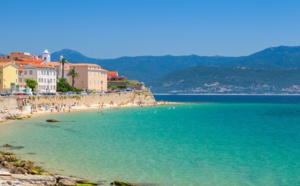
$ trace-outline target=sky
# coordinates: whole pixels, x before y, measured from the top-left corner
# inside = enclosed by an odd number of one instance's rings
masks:
[[[40,55],[46,48],[51,53],[67,48],[75,50],[89,57],[104,59],[126,56],[141,56],[150,55],[154,56],[171,55],[189,55],[193,54],[201,56],[242,56],[249,55],[269,47],[273,47],[282,45],[289,46],[300,46],[300,26],[299,22],[300,14],[300,1],[296,0],[163,0],[28,0],[0,0],[1,15],[0,20],[0,53],[8,54],[13,51],[20,51]]]

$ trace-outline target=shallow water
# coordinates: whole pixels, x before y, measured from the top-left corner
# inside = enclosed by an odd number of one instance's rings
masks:
[[[162,185],[277,185],[300,185],[300,165],[299,161],[300,153],[300,104],[240,103],[207,103],[205,104],[189,104],[170,106],[161,106],[142,108],[127,108],[115,110],[104,110],[102,114],[99,110],[43,116],[0,126],[0,144],[10,143],[15,146],[24,146],[24,148],[12,150],[25,159],[30,159],[41,165],[48,170],[68,175],[74,175],[88,178],[94,181],[103,180],[110,182],[117,179],[137,183],[156,183]],[[45,119],[54,118],[62,121],[58,123],[46,123]],[[6,150],[2,146],[1,150]]]

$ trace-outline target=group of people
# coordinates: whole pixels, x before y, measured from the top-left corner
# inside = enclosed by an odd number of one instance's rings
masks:
[[[53,105],[45,104],[40,104],[36,105],[33,105],[31,109],[31,114],[33,114],[33,112],[44,111],[48,111],[49,109],[51,113],[55,111],[59,112],[62,111],[66,111],[68,108],[68,112],[70,112],[73,106],[74,105],[58,104],[57,105],[51,104]]]

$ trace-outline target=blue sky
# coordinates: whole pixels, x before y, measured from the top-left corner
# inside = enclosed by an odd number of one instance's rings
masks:
[[[40,54],[47,48],[51,53],[66,48],[77,50],[87,56],[97,58],[115,58],[123,56],[162,55],[187,55],[194,54],[202,56],[220,55],[225,56],[239,56],[248,55],[268,47],[283,45],[290,46],[298,46],[300,42],[300,26],[299,22],[300,14],[300,1],[293,0],[183,0],[73,0],[0,0],[1,15],[0,20],[1,25],[0,32],[0,53],[9,53],[13,51],[21,51]]]

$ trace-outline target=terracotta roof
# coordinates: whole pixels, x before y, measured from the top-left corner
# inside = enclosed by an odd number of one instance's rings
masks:
[[[24,66],[19,66],[18,71],[23,71]]]
[[[58,62],[46,62],[47,65],[50,65],[56,67],[60,65],[60,63]]]
[[[93,67],[91,66],[96,67],[100,67],[100,66],[96,64],[84,63],[72,63],[74,64],[70,64],[70,66],[90,66]]]
[[[44,61],[42,59],[38,59],[26,58],[19,58],[15,60],[17,61],[30,62],[38,63],[42,63]]]
[[[116,71],[108,71],[107,74],[109,76],[118,76],[118,72]]]
[[[32,65],[40,68],[53,68],[55,67],[45,64],[34,64]]]
[[[0,62],[0,66],[4,66],[12,62]]]

